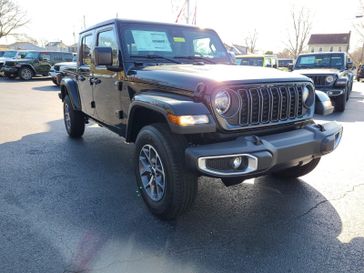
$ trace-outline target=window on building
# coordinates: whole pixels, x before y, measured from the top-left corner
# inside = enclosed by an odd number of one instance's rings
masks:
[[[319,48],[319,52],[322,52],[322,48]]]
[[[311,53],[314,53],[314,48],[311,48]]]
[[[333,52],[333,46],[330,47],[330,52]]]
[[[340,48],[339,46],[338,51],[341,52],[342,50],[341,46]]]

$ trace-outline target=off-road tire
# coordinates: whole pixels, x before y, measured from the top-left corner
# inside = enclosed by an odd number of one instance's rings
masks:
[[[135,145],[135,150],[134,161],[136,180],[138,189],[142,197],[150,211],[159,218],[167,220],[174,219],[188,210],[193,205],[197,192],[198,187],[197,180],[197,176],[188,170],[185,166],[185,156],[184,152],[187,145],[186,139],[183,136],[172,134],[167,124],[157,123],[142,128],[137,137]],[[165,175],[163,195],[157,201],[152,198],[143,185],[140,165],[141,167],[140,158],[142,154],[142,149],[146,147],[152,147],[157,153],[162,163]]]
[[[19,74],[19,77],[23,80],[27,81],[31,80],[34,75],[34,74],[31,68],[27,67],[21,67],[18,74]]]
[[[321,158],[317,158],[303,165],[299,166],[297,166],[282,170],[275,172],[273,172],[273,175],[277,177],[284,178],[296,178],[307,174],[314,170],[320,161]]]
[[[85,128],[85,122],[84,115],[82,112],[74,110],[72,104],[68,95],[66,95],[64,99],[63,107],[64,119],[65,127],[68,134],[71,138],[79,138],[83,135]]]

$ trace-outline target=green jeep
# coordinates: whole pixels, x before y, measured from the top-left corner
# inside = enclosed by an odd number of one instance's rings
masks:
[[[35,76],[48,76],[50,69],[55,63],[68,61],[72,61],[73,56],[72,53],[64,52],[35,51],[31,51],[25,55],[24,59],[16,60],[6,61],[3,68],[4,75],[10,78],[14,78],[18,76],[23,80],[31,80]]]

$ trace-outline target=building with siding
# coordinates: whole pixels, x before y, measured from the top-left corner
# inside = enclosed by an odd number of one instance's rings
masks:
[[[348,52],[350,47],[350,40],[351,32],[347,32],[349,33],[326,34],[312,34],[308,42],[309,52]]]

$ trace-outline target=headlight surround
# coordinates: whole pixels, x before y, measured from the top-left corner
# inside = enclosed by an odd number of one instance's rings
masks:
[[[217,91],[214,96],[214,105],[215,109],[218,114],[223,115],[227,113],[230,108],[231,104],[231,95],[230,95],[228,90],[227,89],[223,89]]]
[[[314,90],[313,86],[309,85],[305,85],[303,88],[302,93],[302,97],[303,105],[307,108],[311,107],[314,101],[314,95],[315,97]]]
[[[334,82],[335,79],[334,76],[330,75],[328,77],[327,75],[325,79],[326,83],[330,84]]]

